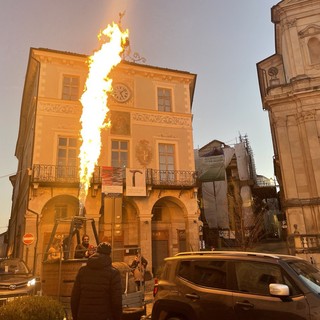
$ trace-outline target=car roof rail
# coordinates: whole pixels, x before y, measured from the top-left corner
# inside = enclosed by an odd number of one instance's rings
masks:
[[[254,252],[236,251],[192,251],[188,252],[180,252],[174,255],[177,256],[186,256],[191,255],[195,256],[195,255],[199,256],[204,255],[216,255],[221,254],[246,256],[250,256],[267,257],[278,259],[282,256],[284,256],[285,255],[281,255],[269,253]]]

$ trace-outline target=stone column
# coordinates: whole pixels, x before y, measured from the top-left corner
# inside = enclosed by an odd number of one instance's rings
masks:
[[[21,246],[23,246],[23,258],[30,270],[38,272],[40,269],[41,271],[40,267],[42,259],[42,254],[39,252],[35,252],[35,249],[38,241],[37,236],[37,218],[38,218],[37,214],[26,211],[28,212],[25,215],[25,232],[23,233],[29,233],[33,234],[34,238],[34,242],[33,243],[29,245],[25,245],[21,242]],[[38,242],[38,248],[40,248],[39,244]],[[22,238],[23,234],[21,234]],[[36,253],[36,258],[35,256]]]
[[[303,154],[305,155],[306,169],[308,177],[307,184],[308,182],[308,190],[309,192],[308,197],[319,197],[320,187],[320,149],[318,133],[317,125],[316,120],[316,110],[311,110],[306,112],[302,112],[299,117],[301,130],[303,135],[302,137],[304,144]]]
[[[291,150],[290,143],[288,135],[287,126],[287,120],[286,116],[276,116],[274,115],[272,120],[274,128],[276,139],[276,144],[278,147],[278,154],[282,170],[281,174],[283,183],[286,187],[284,188],[285,192],[285,199],[295,197],[297,196],[295,188],[292,190],[290,189],[296,185],[294,175],[294,170],[291,155]],[[289,189],[287,186],[292,186]]]
[[[147,205],[144,206],[139,208],[140,209],[139,216],[139,245],[141,249],[142,254],[148,261],[148,269],[152,270],[152,219],[151,214],[152,208]]]

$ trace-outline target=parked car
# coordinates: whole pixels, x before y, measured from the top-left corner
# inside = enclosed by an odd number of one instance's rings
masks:
[[[32,274],[26,265],[23,261],[17,258],[7,258],[3,259],[0,259],[0,306],[11,300],[17,297],[25,295],[32,295],[36,294],[37,290],[37,284],[39,283],[36,279]]]
[[[220,251],[199,252],[180,253],[173,257],[166,258],[163,271],[154,288],[154,303],[152,311],[152,320],[209,320],[213,319],[226,320],[284,320],[299,319],[320,320],[320,271],[310,263],[300,258],[294,256],[245,252]]]

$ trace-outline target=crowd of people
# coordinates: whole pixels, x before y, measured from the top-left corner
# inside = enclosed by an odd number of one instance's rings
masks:
[[[73,320],[85,320],[89,319],[102,320],[110,319],[115,320],[121,320],[122,316],[122,289],[120,271],[113,267],[110,255],[111,253],[111,246],[108,242],[103,242],[98,245],[96,252],[88,258],[87,264],[80,268],[76,277],[71,296],[71,310]]]
[[[120,271],[112,266],[112,261],[110,256],[111,252],[111,245],[107,242],[101,242],[98,246],[93,254],[89,254],[86,265],[82,266],[79,270],[76,277],[71,296],[71,309],[73,320],[83,320],[87,319],[104,320],[108,319],[119,320],[122,318],[122,296],[123,288],[122,288]],[[148,262],[138,251],[136,255],[129,267],[134,276],[135,282],[137,286],[137,290],[140,290],[145,281],[144,277]],[[89,253],[90,244],[86,246],[82,243],[88,250]],[[83,236],[83,242],[89,242]],[[85,252],[83,257],[86,257]]]
[[[105,320],[107,319],[118,320],[122,319],[122,296],[123,290],[121,280],[120,271],[112,266],[111,253],[111,244],[107,242],[102,242],[96,247],[90,244],[90,239],[88,235],[84,234],[81,242],[75,247],[74,259],[87,259],[87,263],[80,268],[76,277],[71,296],[71,309],[73,320],[82,320],[86,319]],[[133,261],[129,265],[131,271],[134,277],[137,291],[141,290],[145,283],[145,277],[148,261],[137,251]],[[47,260],[51,262],[62,259],[63,243],[61,236],[55,236],[48,251]]]
[[[64,247],[66,242],[64,238],[63,242],[60,235],[56,235],[53,240],[47,254],[47,261],[52,262],[56,261],[61,259],[62,255],[62,249],[63,247],[64,258],[67,256],[69,259],[69,252],[66,252]],[[89,244],[90,237],[86,234],[85,233],[82,237],[82,242],[78,244],[75,248],[75,252],[74,257],[76,259],[81,259],[88,258],[96,252],[96,248],[94,245]]]

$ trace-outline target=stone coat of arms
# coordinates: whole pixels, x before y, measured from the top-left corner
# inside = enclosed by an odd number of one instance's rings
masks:
[[[145,140],[140,140],[137,146],[136,147],[136,156],[138,160],[141,165],[146,166],[151,162],[152,158],[152,149],[149,143],[149,141]]]

